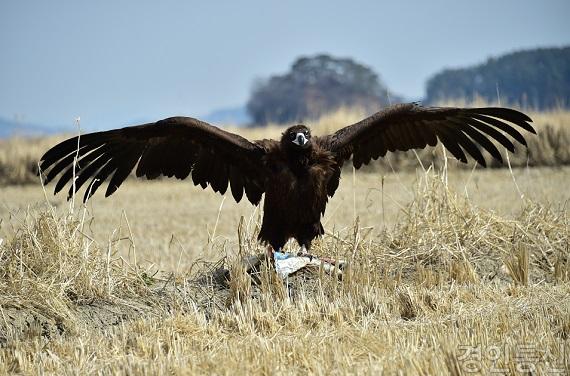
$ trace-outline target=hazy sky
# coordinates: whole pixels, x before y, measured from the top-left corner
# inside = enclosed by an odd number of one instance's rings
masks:
[[[286,71],[297,56],[324,52],[344,57],[351,57],[373,68],[393,91],[414,99],[422,98],[426,79],[444,67],[458,67],[482,62],[491,56],[519,49],[570,44],[570,0],[533,1],[525,0],[447,1],[267,1],[114,1],[0,0],[0,116],[40,124],[69,126],[78,115],[85,127],[118,127],[140,120],[155,119],[172,115],[200,116],[219,108],[238,106],[246,102],[254,79]]]

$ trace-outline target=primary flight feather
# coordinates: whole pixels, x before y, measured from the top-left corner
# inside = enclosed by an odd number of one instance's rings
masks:
[[[481,165],[487,166],[480,148],[489,152],[492,157],[501,162],[502,158],[495,142],[514,153],[515,147],[512,140],[526,146],[526,141],[520,130],[536,133],[528,116],[516,110],[495,107],[479,108],[427,108],[414,104],[402,104],[389,107],[359,122],[341,129],[330,135],[313,137],[305,125],[296,125],[287,129],[279,140],[263,140],[251,141],[196,119],[185,117],[172,117],[152,123],[77,136],[64,141],[50,149],[42,156],[40,168],[46,184],[58,177],[54,194],[69,184],[69,198],[85,185],[84,201],[88,200],[105,181],[109,181],[105,195],[109,196],[115,192],[136,166],[136,176],[153,179],[161,175],[183,179],[190,175],[194,184],[225,194],[229,187],[235,200],[239,202],[244,194],[252,204],[257,205],[265,193],[263,221],[258,239],[279,251],[289,238],[295,238],[303,248],[309,249],[313,239],[324,233],[320,220],[328,200],[338,188],[342,165],[351,158],[355,169],[390,152],[424,148],[437,145],[438,139],[454,157],[466,164],[468,154]]]

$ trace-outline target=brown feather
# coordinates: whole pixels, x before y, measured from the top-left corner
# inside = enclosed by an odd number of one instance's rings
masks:
[[[467,137],[460,128],[454,127],[450,124],[445,123],[441,128],[443,132],[444,129],[449,135],[452,135],[464,151],[465,151],[478,162],[481,166],[486,167],[486,162],[483,156],[480,151],[477,147],[472,140]]]
[[[77,171],[76,176],[75,183],[70,185],[68,193],[68,199],[81,188],[81,187],[91,176],[95,175],[98,170],[105,165],[111,160],[111,156],[104,154],[90,164],[86,167]],[[121,157],[122,153],[118,155]]]
[[[497,141],[511,152],[515,152],[515,148],[513,144],[506,136],[487,124],[475,119],[471,118],[464,118],[465,121],[471,126],[486,134],[491,137]]]
[[[107,197],[114,193],[118,189],[128,176],[135,166],[139,158],[140,154],[140,150],[134,149],[129,152],[124,158],[124,159],[113,175],[108,185],[105,195]]]
[[[86,202],[98,189],[105,181],[110,174],[116,169],[116,166],[111,163],[108,163],[100,169],[92,179],[89,185],[85,191],[83,201]]]
[[[244,185],[242,177],[240,174],[238,169],[232,166],[230,169],[230,173],[231,191],[235,201],[239,203],[243,196]]]
[[[444,145],[446,149],[448,149],[453,155],[456,158],[462,162],[466,163],[467,159],[464,153],[460,147],[455,136],[447,131],[444,127],[437,127],[436,133],[438,137]]]
[[[523,135],[514,128],[494,118],[482,115],[474,114],[470,117],[479,120],[495,127],[507,133],[521,144],[527,146],[526,140],[524,139]]]
[[[500,153],[493,143],[480,132],[471,126],[466,123],[455,120],[451,121],[456,126],[463,131],[476,142],[482,146],[486,150],[490,153],[493,158],[502,163],[502,157]]]

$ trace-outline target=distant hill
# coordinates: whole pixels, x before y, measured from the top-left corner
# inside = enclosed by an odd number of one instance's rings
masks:
[[[570,108],[570,47],[562,48],[543,48],[516,52],[489,59],[485,63],[472,67],[457,69],[446,69],[429,79],[427,83],[427,96],[425,101],[432,104],[441,101],[460,98],[469,101],[477,97],[493,102],[497,101],[497,92],[503,104],[511,104],[538,109],[546,109],[559,106]]]
[[[239,107],[220,109],[214,111],[200,118],[205,121],[217,125],[235,125],[239,126],[244,125],[251,123],[251,118],[247,112],[246,108],[243,106]]]
[[[50,128],[38,125],[19,122],[19,121],[10,120],[0,117],[0,138],[5,138],[13,136],[37,136],[55,133],[60,129],[57,128]]]

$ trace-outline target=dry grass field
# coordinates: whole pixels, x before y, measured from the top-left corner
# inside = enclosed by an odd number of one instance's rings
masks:
[[[0,186],[0,342],[0,373],[33,374],[312,374],[568,374],[570,369],[570,229],[568,213],[570,169],[557,159],[570,149],[558,139],[556,152],[543,145],[534,150],[556,157],[541,167],[526,167],[530,156],[510,156],[514,169],[454,168],[442,169],[441,148],[418,156],[428,171],[424,171],[414,156],[400,156],[357,173],[346,169],[338,192],[329,203],[324,220],[326,236],[315,244],[314,254],[345,258],[350,264],[341,281],[318,270],[300,272],[285,283],[263,268],[258,279],[251,279],[240,261],[243,256],[262,252],[255,240],[260,221],[259,209],[194,187],[189,181],[160,180],[145,183],[131,178],[108,200],[97,195],[86,205],[66,201],[38,183]],[[3,144],[21,152],[0,152],[3,169],[16,165],[15,156],[33,161],[52,140],[35,140],[36,150],[28,140]],[[548,123],[559,134],[569,135],[563,125],[570,116],[563,114],[535,114],[539,135]],[[344,111],[316,123],[320,130],[349,123],[360,115]],[[230,270],[228,283],[208,278],[214,268],[222,265]],[[14,182],[31,179],[27,168]],[[267,137],[256,129],[249,137]],[[437,166],[429,168],[429,155]],[[277,126],[268,131],[279,134]]]

